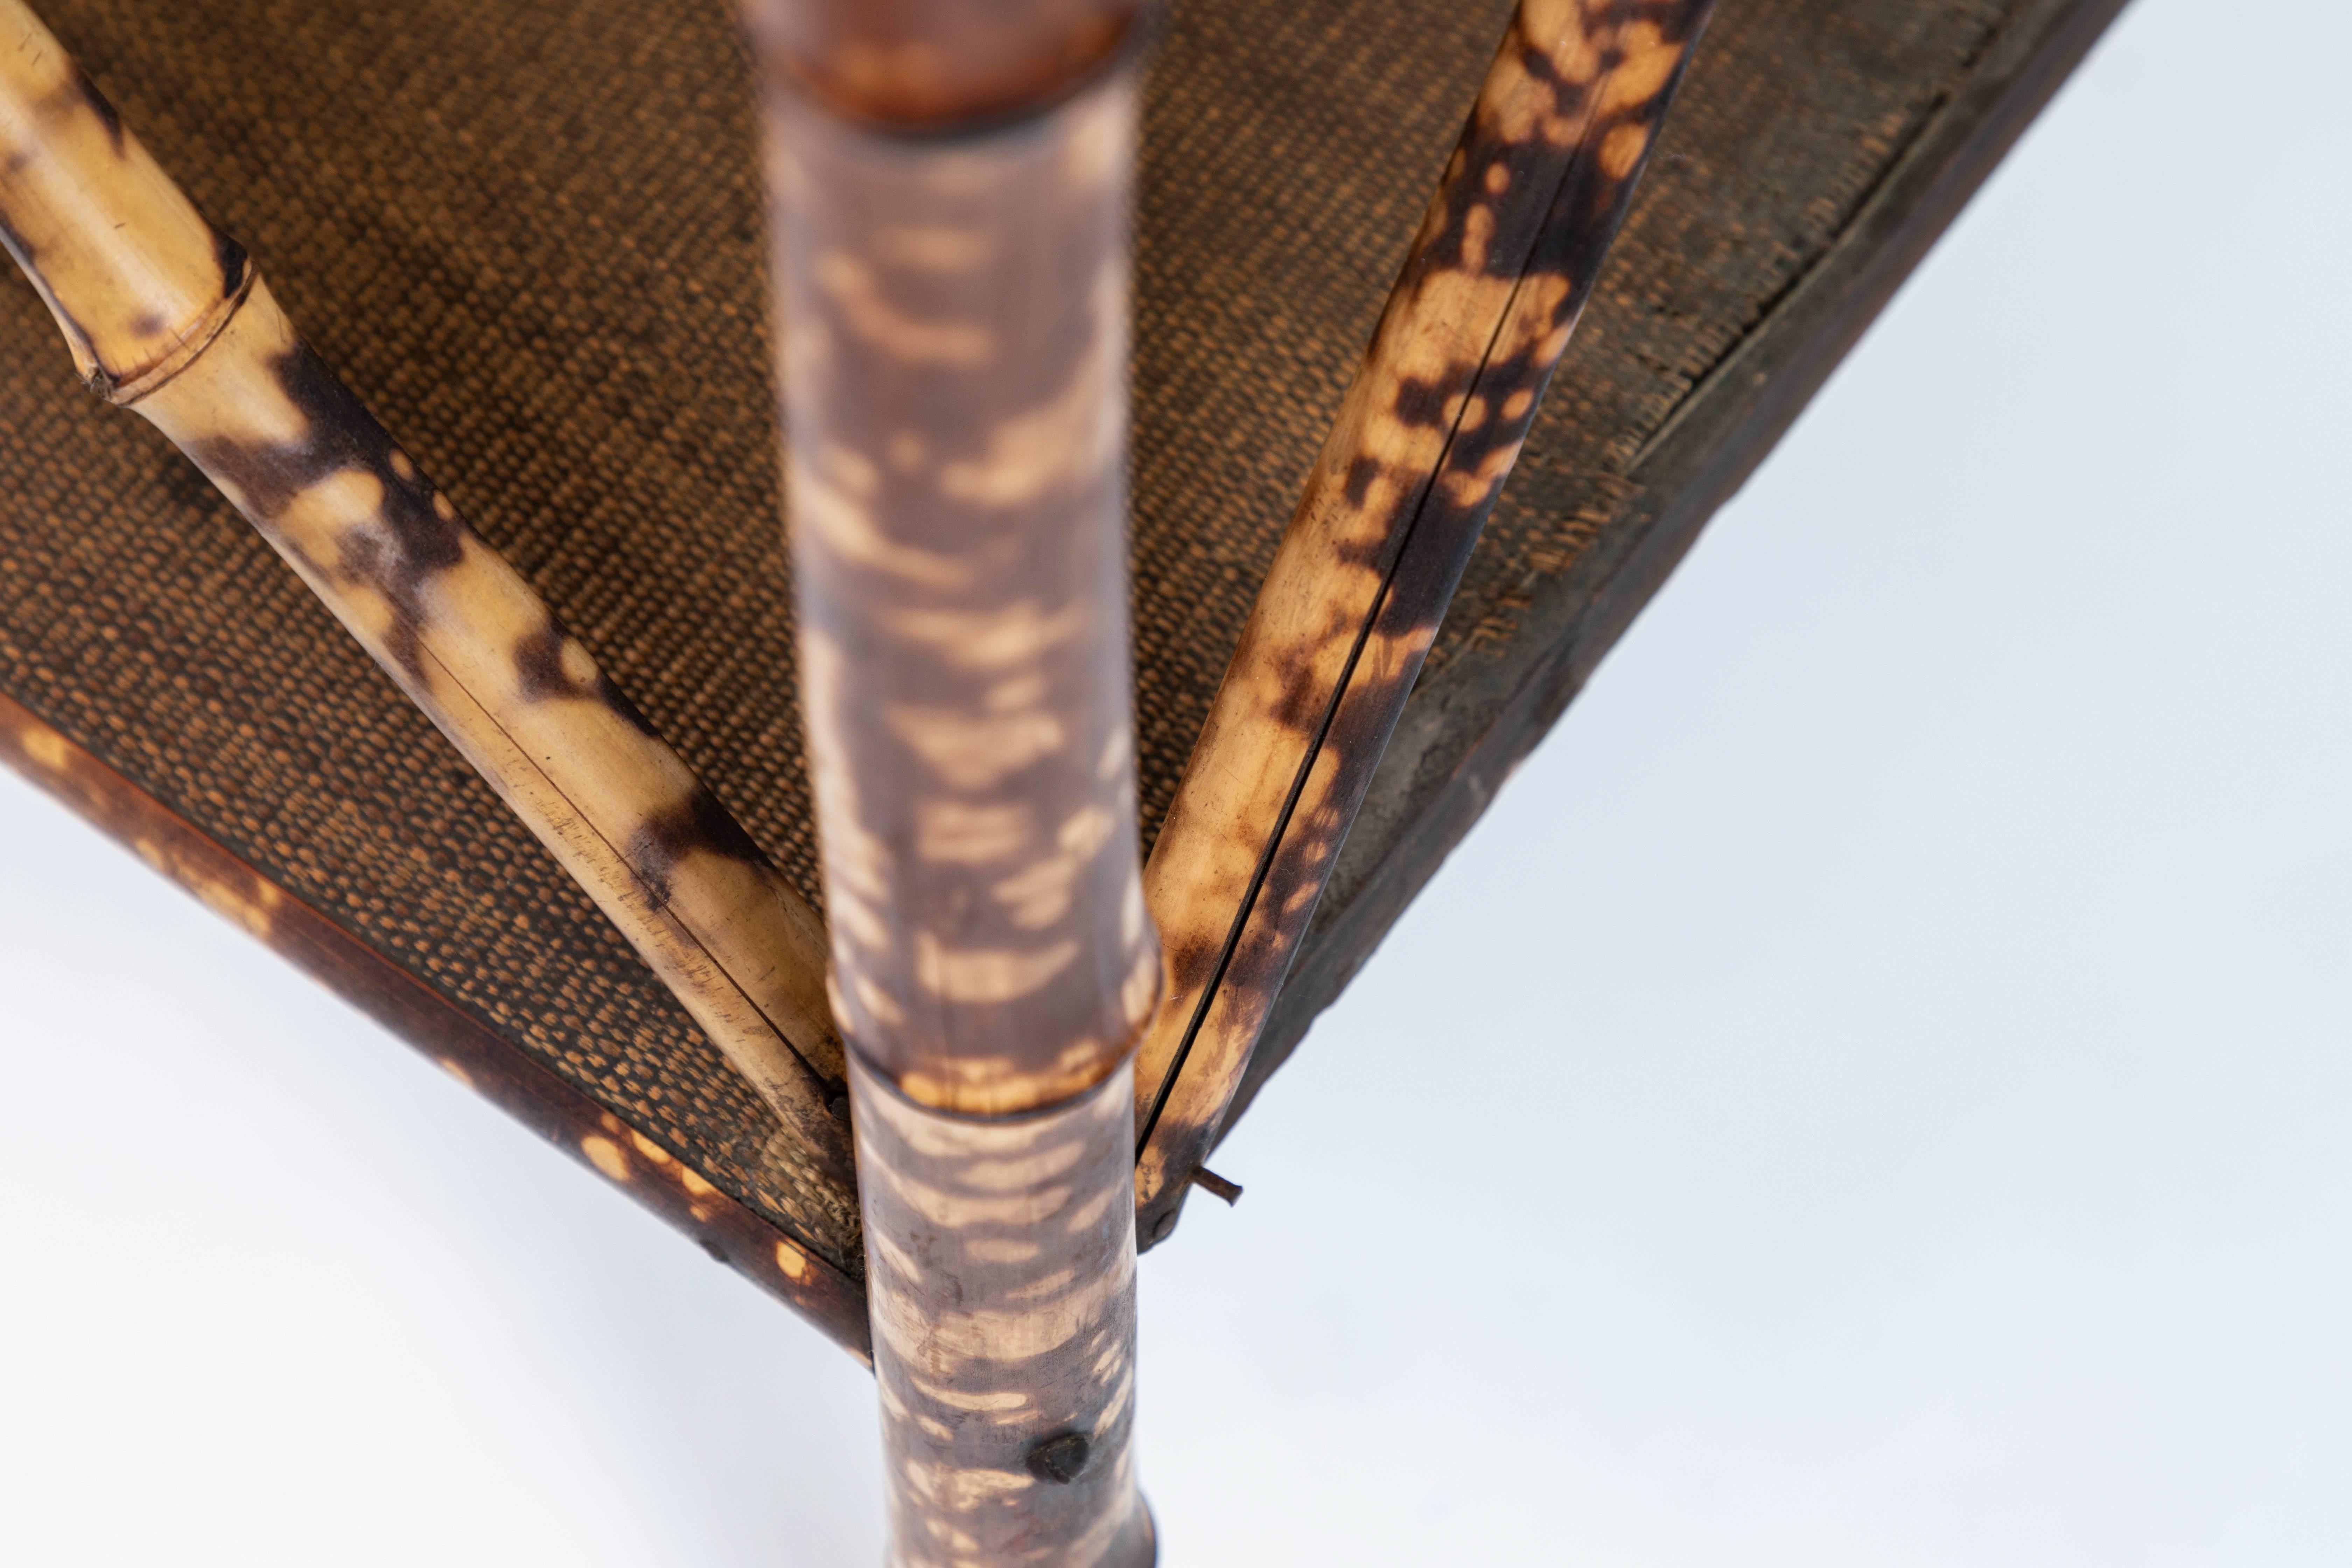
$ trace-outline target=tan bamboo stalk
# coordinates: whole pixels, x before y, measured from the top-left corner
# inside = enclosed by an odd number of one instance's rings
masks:
[[[1130,731],[1123,530],[1128,211],[1135,108],[1132,14],[1074,0],[910,0],[877,5],[756,0],[749,11],[764,79],[804,715],[831,925],[835,1005],[848,1047],[895,1564],[1131,1566],[1154,1556],[1130,1451],[1134,1346],[1130,1052],[1159,996],[1161,960],[1139,886]]]
[[[1137,1060],[1138,1214],[1147,1245],[1167,1235],[1218,1131],[1392,727],[1567,342],[1707,16],[1712,0],[1521,0],[1237,646],[1160,836],[1145,879],[1150,907],[1165,937],[1172,989]]]
[[[212,229],[21,0],[0,0],[0,237],[48,303],[91,391],[149,419],[199,466],[576,878],[794,1132],[799,1153],[837,1190],[850,1172],[846,1132],[834,1109],[845,1091],[845,1063],[823,994],[822,922],[519,574],[463,522],[452,504],[300,339],[239,246]]]

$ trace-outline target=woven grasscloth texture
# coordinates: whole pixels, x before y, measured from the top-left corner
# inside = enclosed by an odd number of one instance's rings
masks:
[[[45,0],[42,14],[209,217],[243,241],[312,343],[533,584],[797,883],[816,895],[796,717],[749,73],[720,0],[420,0],[396,8],[315,0]],[[352,935],[850,1272],[860,1250],[767,1156],[772,1118],[560,871],[248,529],[152,430],[84,395],[32,290],[0,286],[0,688]],[[1147,841],[1164,808],[1255,587],[1508,12],[1507,0],[1180,0],[1150,74],[1137,255],[1135,574],[1141,820]],[[1400,731],[1401,764],[1381,781],[1328,903],[1342,914],[1433,786],[1486,729],[1561,624],[1559,604],[1645,507],[1634,454],[1824,253],[2015,14],[2051,11],[2049,0],[1745,0],[1721,7],[1628,226]]]

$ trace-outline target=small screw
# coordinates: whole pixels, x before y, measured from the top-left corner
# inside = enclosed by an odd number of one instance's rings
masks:
[[[1067,1484],[1075,1480],[1085,1468],[1090,1451],[1090,1440],[1085,1433],[1065,1432],[1043,1438],[1032,1446],[1024,1458],[1025,1468],[1039,1479],[1056,1484]]]
[[[1223,1201],[1229,1206],[1235,1205],[1244,1190],[1242,1185],[1232,1182],[1203,1167],[1194,1169],[1191,1178],[1192,1183]]]

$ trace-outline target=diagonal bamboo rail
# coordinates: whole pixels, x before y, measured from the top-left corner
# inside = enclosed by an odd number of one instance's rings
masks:
[[[565,866],[794,1133],[795,1152],[838,1191],[849,1174],[848,1142],[839,1115],[846,1068],[823,993],[823,923],[515,571],[462,521],[455,507],[300,339],[239,245],[210,227],[22,0],[0,0],[0,238],[49,305],[84,381],[99,396],[145,416],[197,464]]]
[[[1161,954],[1143,901],[1136,831],[1124,551],[1128,244],[1139,16],[1097,0],[754,1],[748,9],[763,77],[804,716],[831,929],[835,1003],[848,1048],[895,1565],[1141,1567],[1155,1552],[1133,1466],[1134,1255],[1131,1053],[1160,993]]]
[[[1710,11],[1713,0],[1521,0],[1229,665],[1145,872],[1148,901],[1165,939],[1172,990],[1137,1059],[1138,1220],[1146,1246],[1168,1236],[1222,1124],[1380,756],[1574,326]]]

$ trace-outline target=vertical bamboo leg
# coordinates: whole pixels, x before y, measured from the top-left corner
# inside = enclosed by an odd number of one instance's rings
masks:
[[[915,1104],[858,1058],[852,1064],[853,1109],[863,1190],[877,1377],[883,1408],[894,1563],[1100,1563],[1123,1568],[1153,1561],[1152,1527],[1138,1489],[1132,1447],[1135,1234],[1131,1186],[1131,1077],[1127,1064],[1091,1091],[1029,1117],[978,1120]]]
[[[1160,949],[1143,904],[1135,828],[1123,544],[1128,213],[1134,114],[1129,17],[1083,0],[981,6],[916,0],[897,7],[756,5],[751,16],[766,79],[784,407],[806,726],[830,917],[834,1007],[848,1047],[896,1564],[1141,1566],[1155,1554],[1129,1446],[1133,1390],[1132,1052],[1160,991]]]

